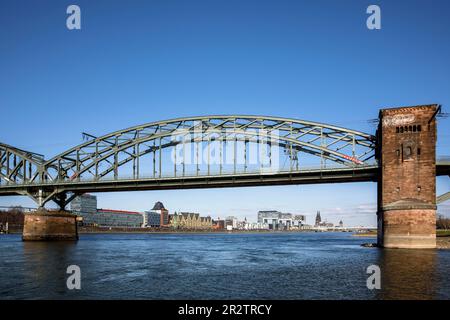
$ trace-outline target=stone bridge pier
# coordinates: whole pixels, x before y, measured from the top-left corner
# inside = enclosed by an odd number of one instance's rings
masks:
[[[43,208],[40,208],[34,212],[25,215],[23,234],[22,237],[23,241],[74,241],[78,240],[78,230],[77,226],[76,215],[70,213],[62,210],[58,211],[49,211]]]
[[[36,211],[26,214],[24,218],[24,226],[22,238],[23,241],[69,241],[78,240],[78,235],[77,216],[65,210],[67,203],[71,201],[75,195],[68,199],[66,193],[57,194],[53,196],[47,192],[47,193],[42,190],[38,190],[33,198],[37,200],[39,207]],[[50,200],[51,199],[61,208],[58,210],[47,210],[44,206],[46,201]]]
[[[377,132],[377,156],[379,163],[378,186],[378,245],[387,248],[436,248],[436,158],[435,154],[437,129],[435,117],[438,111],[439,105],[425,105],[423,106],[394,108],[381,110],[379,114],[379,126]]]

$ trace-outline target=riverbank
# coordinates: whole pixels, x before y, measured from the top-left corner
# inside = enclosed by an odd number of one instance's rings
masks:
[[[450,230],[437,230],[436,233],[436,248],[439,249],[450,249]],[[361,237],[374,238],[378,237],[376,232],[366,232],[364,233],[356,233],[352,235],[355,237]],[[372,247],[377,246],[370,243],[368,244],[363,244],[363,246],[368,247]]]
[[[437,230],[436,232],[436,236],[437,248],[440,249],[450,249],[450,230]]]
[[[377,232],[376,231],[374,232],[370,232],[356,233],[352,234],[352,236],[357,237],[375,237],[376,239],[377,235]]]
[[[450,237],[450,230],[436,230],[436,236],[439,237]]]

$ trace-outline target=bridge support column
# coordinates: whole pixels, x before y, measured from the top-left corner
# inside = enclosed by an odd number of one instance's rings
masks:
[[[66,205],[75,197],[75,194],[67,200],[67,194],[64,192],[54,195],[50,192],[42,190],[38,190],[35,194],[30,193],[32,198],[38,203],[39,208],[34,212],[25,214],[22,241],[43,241],[66,240],[78,240],[77,216],[65,210]],[[45,203],[50,200],[51,199],[60,206],[60,211],[49,211],[44,208]]]
[[[378,246],[390,248],[436,248],[436,192],[435,188],[436,162],[435,156],[436,134],[436,126],[435,117],[438,110],[438,105],[427,105],[425,106],[407,107],[381,110],[379,126],[377,131],[378,141],[377,157],[379,161],[378,202]]]
[[[24,226],[22,240],[27,241],[73,240],[78,240],[78,233],[76,216],[66,211],[48,211],[43,208],[39,208],[37,211],[25,214]]]

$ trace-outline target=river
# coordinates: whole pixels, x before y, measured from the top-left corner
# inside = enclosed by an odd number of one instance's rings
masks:
[[[300,233],[272,233],[138,234],[81,234],[79,242],[21,242],[21,235],[0,235],[0,299],[7,299],[450,299],[450,279],[447,275],[450,265],[450,250],[395,250],[361,247],[362,243],[376,241],[371,238],[354,237],[349,233]],[[81,290],[69,290],[66,285],[68,265],[78,265],[81,271]],[[378,265],[381,271],[381,289],[368,289],[365,282],[369,276],[366,271],[369,265]]]

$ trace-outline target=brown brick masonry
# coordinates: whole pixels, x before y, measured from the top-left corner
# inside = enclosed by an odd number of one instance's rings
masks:
[[[378,245],[391,248],[436,248],[435,218],[436,208],[436,188],[435,184],[436,166],[436,140],[437,130],[434,118],[438,105],[425,105],[424,106],[406,107],[380,110],[379,125],[377,133],[378,143],[377,157],[380,165],[378,188]]]
[[[76,216],[67,212],[61,211],[56,212],[41,210],[39,210],[33,213],[26,214],[24,224],[23,235],[22,239],[25,241],[37,241],[60,240],[78,240],[78,234]]]
[[[390,210],[384,212],[383,226],[384,232],[383,246],[389,248],[434,248],[436,244],[435,210],[417,209],[412,209],[410,210]]]

